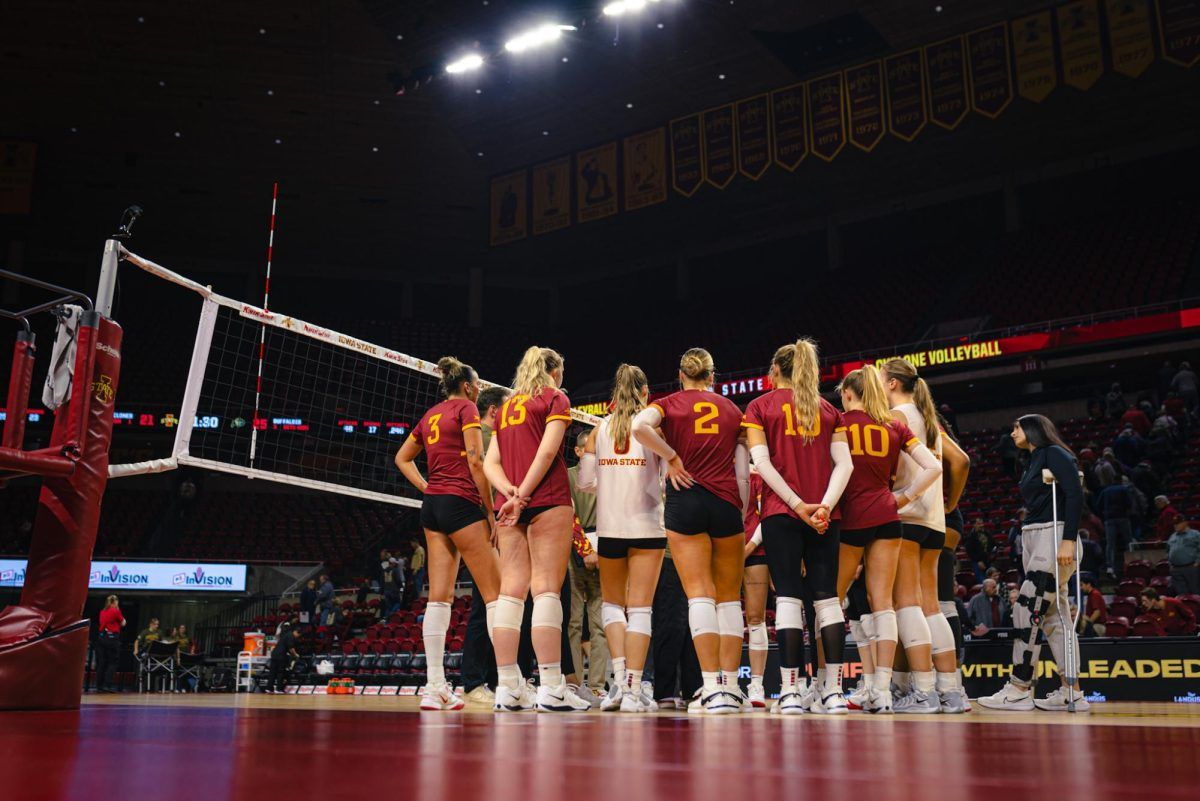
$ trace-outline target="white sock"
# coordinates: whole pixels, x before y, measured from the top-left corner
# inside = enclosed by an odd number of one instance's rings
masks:
[[[445,684],[444,657],[446,635],[450,621],[451,605],[445,602],[430,602],[427,606],[424,617],[422,631],[427,663],[427,684],[434,686]]]
[[[720,672],[706,672],[702,671],[702,684],[705,695],[719,690],[721,685]]]
[[[519,689],[523,679],[519,666],[515,664],[511,665],[497,667],[498,684],[513,690]]]
[[[936,677],[936,688],[939,693],[948,693],[957,690],[957,672],[937,672]]]
[[[751,674],[751,685],[761,686],[763,682],[763,674]]]
[[[822,667],[817,669],[816,679],[816,683],[818,687],[824,687],[825,683],[826,672],[826,668]]]
[[[863,671],[858,687],[860,689],[870,689],[874,687],[875,675],[873,672],[869,673]]]
[[[794,668],[780,667],[781,677],[781,695],[796,691],[799,678],[799,668]]]
[[[823,695],[838,694],[842,693],[842,673],[843,667],[842,663],[826,663],[825,678],[822,691]]]
[[[555,688],[562,684],[563,680],[560,661],[555,663],[539,664],[540,686]]]
[[[626,657],[615,657],[611,659],[612,670],[613,672],[614,685],[618,686],[622,686],[626,685]]]
[[[891,683],[894,683],[901,694],[909,692],[912,687],[911,676],[909,671],[894,671],[891,676]]]
[[[934,691],[936,684],[935,672],[931,670],[932,671],[912,672],[913,683],[917,691],[928,695]]]
[[[643,670],[636,670],[630,669],[624,672],[627,676],[626,685],[628,689],[640,691],[643,674]]]
[[[894,674],[892,668],[885,668],[877,666],[874,675],[874,682],[873,689],[882,692],[890,692],[890,689]]]

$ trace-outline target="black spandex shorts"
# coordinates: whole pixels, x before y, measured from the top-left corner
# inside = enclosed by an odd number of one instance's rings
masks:
[[[542,513],[551,509],[558,508],[555,506],[540,506],[538,507],[528,507],[521,512],[517,521],[518,525],[529,525],[533,519]]]
[[[706,533],[713,538],[721,538],[743,534],[743,519],[741,510],[731,503],[718,497],[710,491],[698,484],[678,492],[668,483],[666,495],[664,519],[666,529],[685,535],[694,535]]]
[[[847,591],[847,599],[848,603],[846,609],[847,618],[851,620],[859,620],[863,614],[871,614],[865,581],[865,576],[860,575],[850,586]]]
[[[902,523],[902,536],[904,540],[917,543],[921,549],[939,550],[944,546],[945,534],[934,530],[928,527],[916,524]]]
[[[859,529],[843,529],[840,533],[840,541],[850,546],[861,548],[865,548],[872,542],[876,540],[893,539],[902,538],[902,527],[898,519],[878,526]]]
[[[420,513],[420,525],[425,529],[449,535],[486,518],[483,508],[457,495],[424,495]]]
[[[597,547],[597,553],[599,557],[609,559],[619,559],[627,557],[631,549],[650,550],[666,550],[666,537],[638,538],[623,538],[599,536]]]
[[[961,535],[965,532],[965,522],[960,510],[957,508],[945,515],[945,525],[947,529],[956,531]]]
[[[768,561],[765,554],[752,554],[745,558],[744,566],[747,567],[762,565],[767,565]]]
[[[768,516],[762,520],[763,540],[772,581],[778,595],[796,598],[810,597],[816,600],[836,597],[836,581],[839,559],[839,521],[832,521],[824,534],[819,533],[798,519],[786,514]],[[802,563],[804,567],[804,576],[800,575]]]

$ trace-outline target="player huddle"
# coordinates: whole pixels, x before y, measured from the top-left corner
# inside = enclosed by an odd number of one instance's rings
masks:
[[[651,605],[667,546],[687,598],[687,616],[703,683],[688,711],[722,715],[766,706],[762,677],[767,647],[765,573],[774,587],[782,691],[771,712],[841,714],[855,708],[880,713],[962,713],[969,709],[960,678],[961,632],[952,593],[954,554],[963,525],[955,510],[970,462],[939,423],[928,388],[910,364],[899,359],[853,371],[838,386],[841,410],[820,396],[816,346],[803,338],[774,352],[769,372],[772,387],[744,410],[711,389],[715,366],[707,350],[692,348],[680,358],[679,391],[650,403],[646,374],[625,363],[616,372],[609,414],[589,433],[584,447],[576,489],[595,493],[603,624],[612,659],[612,676],[601,709],[637,712],[657,709],[640,681],[651,639]],[[476,404],[481,387],[473,369],[449,357],[439,362],[446,400],[429,409],[396,458],[401,471],[425,496],[420,519],[428,537],[430,596],[423,627],[429,675],[422,709],[459,709],[464,705],[446,681],[441,661],[459,555],[464,559],[484,600],[498,669],[495,710],[575,711],[591,707],[568,684],[560,663],[563,617],[560,594],[572,544],[574,516],[562,442],[571,421],[560,354],[535,346],[524,354],[509,395],[490,420],[481,420]],[[539,667],[537,689],[521,674],[517,657],[526,599],[533,594],[529,631]],[[865,675],[851,695],[842,691],[846,609]],[[744,629],[743,589],[749,626],[752,680],[745,692],[738,684]],[[413,462],[422,449],[427,454],[427,479]],[[494,432],[485,451],[482,428],[485,422]],[[813,646],[806,665],[804,628]]]

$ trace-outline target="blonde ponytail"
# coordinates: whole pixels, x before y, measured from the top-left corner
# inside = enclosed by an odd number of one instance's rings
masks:
[[[893,419],[879,371],[872,365],[868,364],[847,374],[839,385],[839,391],[849,388],[862,402],[865,413],[876,422],[885,426]]]
[[[795,343],[792,362],[791,377],[793,396],[793,404],[796,416],[796,426],[803,433],[804,443],[808,444],[813,438],[811,432],[815,429],[819,413],[819,362],[815,343],[807,338],[801,338]]]
[[[645,373],[637,366],[622,363],[617,369],[613,385],[612,399],[613,409],[609,417],[608,430],[616,451],[621,452],[627,449],[631,434],[632,418],[646,406],[641,391],[649,385]]]
[[[563,357],[552,349],[533,345],[524,353],[513,380],[513,390],[515,394],[534,396],[547,388],[556,388],[555,382],[550,371],[563,367]]]
[[[912,400],[923,420],[925,428],[925,443],[931,450],[936,447],[939,436],[939,423],[936,409],[928,386],[924,379],[919,376],[915,367],[903,359],[896,358],[888,361],[883,365],[883,372],[890,378],[896,379],[905,393],[912,395]]]

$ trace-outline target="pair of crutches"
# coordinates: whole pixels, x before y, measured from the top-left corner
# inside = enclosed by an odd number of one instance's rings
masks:
[[[1082,609],[1082,598],[1081,583],[1078,572],[1080,558],[1079,543],[1077,537],[1074,542],[1075,608],[1070,616],[1071,624],[1068,629],[1062,604],[1057,602],[1060,583],[1060,567],[1057,555],[1057,541],[1053,556],[1056,604],[1059,623],[1064,633],[1064,658],[1066,665],[1059,665],[1059,670],[1066,683],[1067,712],[1076,712],[1076,695],[1075,684],[1079,681],[1076,668],[1079,663],[1076,647],[1076,629]],[[1059,522],[1057,511],[1057,480],[1050,469],[1043,469],[1042,476],[1043,482],[1051,487],[1052,501],[1052,530],[1056,535]]]

